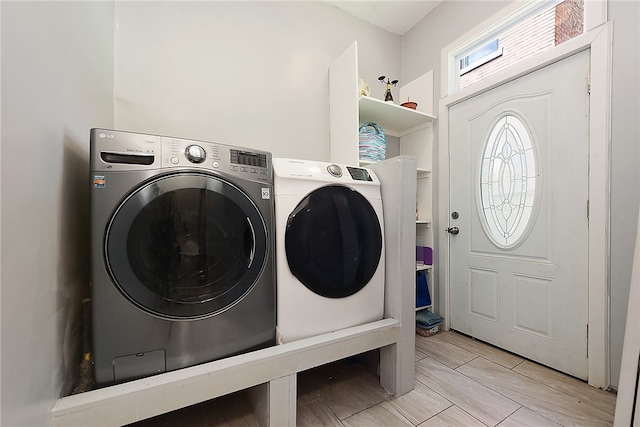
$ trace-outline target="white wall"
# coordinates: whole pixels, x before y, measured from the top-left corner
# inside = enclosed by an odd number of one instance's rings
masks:
[[[640,21],[640,3],[635,1],[609,0],[608,11],[609,20],[613,21],[612,76],[611,137],[611,253],[610,257],[611,279],[610,283],[611,287],[610,299],[611,303],[611,384],[618,385],[630,285],[640,198],[640,86],[638,78],[640,74],[640,31],[638,25]]]
[[[608,19],[614,22],[612,103],[611,180],[611,334],[611,381],[616,386],[618,381],[628,294],[630,281],[635,232],[640,201],[640,154],[639,143],[640,91],[637,77],[640,73],[639,61],[640,49],[640,37],[638,27],[640,12],[639,2],[608,0]],[[435,99],[440,99],[440,53],[444,47],[506,6],[509,2],[467,1],[444,2],[402,37],[402,74],[404,79],[409,80],[430,70],[434,69]]]
[[[1,244],[1,413],[0,424],[4,426],[48,426],[48,414],[55,400],[70,389],[80,361],[80,301],[89,281],[88,235],[89,189],[88,146],[89,128],[97,124],[109,125],[113,124],[113,3],[98,2],[1,2],[2,69]]]
[[[376,78],[382,74],[400,77],[400,37],[345,14],[341,10],[321,2],[270,2],[117,2],[116,6],[115,115],[116,126],[120,129],[214,141],[267,150],[275,156],[329,160],[329,130],[328,67],[354,40],[358,40],[362,76],[375,91],[374,95],[382,98],[385,87]]]

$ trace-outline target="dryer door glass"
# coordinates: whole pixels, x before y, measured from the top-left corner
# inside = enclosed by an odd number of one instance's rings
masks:
[[[331,298],[343,298],[354,294],[366,286],[376,271],[380,260],[382,248],[382,236],[379,220],[373,207],[360,193],[344,186],[326,186],[313,191],[300,202],[288,218],[285,235],[285,251],[290,270],[299,281],[316,294]]]
[[[146,183],[136,190],[120,205],[109,224],[105,238],[107,265],[114,280],[123,294],[138,306],[161,317],[178,318],[198,318],[215,314],[229,307],[246,295],[261,273],[267,252],[267,234],[264,221],[257,207],[245,193],[235,186],[217,177],[195,173],[183,173],[163,176]]]

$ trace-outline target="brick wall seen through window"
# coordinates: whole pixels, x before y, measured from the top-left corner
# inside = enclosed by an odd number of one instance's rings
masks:
[[[554,7],[506,31],[498,36],[499,45],[502,50],[502,55],[461,75],[460,80],[460,89],[464,88],[488,76],[505,69],[521,60],[562,43],[583,33],[584,27],[584,0],[565,0]]]

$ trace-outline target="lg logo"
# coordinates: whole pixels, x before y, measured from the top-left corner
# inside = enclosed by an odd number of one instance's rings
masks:
[[[115,135],[111,134],[100,133],[99,136],[100,138],[105,139],[114,139],[115,137]]]

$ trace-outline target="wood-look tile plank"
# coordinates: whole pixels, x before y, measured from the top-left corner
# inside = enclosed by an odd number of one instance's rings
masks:
[[[126,425],[126,427],[177,427],[183,425],[187,425],[197,427],[203,427],[205,426],[203,417],[202,406],[199,404],[166,413],[130,424]],[[216,417],[215,425],[221,424],[224,421],[217,412],[212,415]]]
[[[616,398],[616,394],[595,388],[580,380],[541,365],[531,361],[525,361],[512,370],[547,385],[555,389],[577,398],[584,402],[594,406],[610,414],[615,415]]]
[[[613,416],[593,406],[525,376],[482,358],[478,358],[457,369],[458,372],[512,399],[522,405],[562,425],[596,426],[601,427],[613,424]]]
[[[416,381],[414,390],[404,395],[388,401],[389,404],[395,408],[405,417],[415,425],[422,423],[433,416],[441,412],[452,405],[452,403],[420,382]]]
[[[297,405],[306,405],[312,402],[320,399],[320,391],[329,386],[332,380],[331,373],[323,366],[320,367],[301,372],[297,374]]]
[[[296,416],[296,426],[300,427],[315,426],[327,426],[342,427],[343,425],[335,415],[322,400],[317,400],[305,405],[298,404]]]
[[[486,424],[492,426],[496,425],[522,406],[504,396],[431,358],[426,358],[416,363],[416,379],[448,400],[469,414]]]
[[[374,406],[357,413],[341,421],[345,427],[361,427],[365,426],[370,427],[413,427],[413,424],[411,423],[405,418],[393,407],[386,402],[383,402]]]
[[[258,422],[250,402],[246,391],[240,391],[235,393],[228,395],[206,402],[203,407],[204,417],[204,426],[209,427],[258,427]],[[182,422],[181,426],[190,425]]]
[[[437,335],[429,337],[423,337],[416,335],[416,349],[434,359],[449,367],[454,369],[474,359],[477,355],[448,342],[443,340]]]
[[[561,427],[560,425],[534,412],[527,408],[522,407],[509,417],[498,425],[498,427]]]
[[[337,361],[298,373],[297,378],[297,397],[300,404],[306,404],[321,398],[321,392],[331,387],[337,382],[348,380],[348,379],[358,377],[368,382],[375,387],[379,387],[379,380],[373,375],[361,364],[357,363],[357,359],[350,359]]]
[[[417,426],[420,427],[459,427],[463,426],[468,427],[486,427],[486,425],[457,407],[453,406]]]
[[[379,380],[362,366],[358,364],[340,368],[330,372],[330,381],[329,385],[318,390],[320,397],[337,417],[342,420],[361,411],[379,403],[385,400],[388,396],[387,392],[379,385]]]
[[[195,427],[258,427],[258,422],[245,391],[241,391],[170,412],[129,425],[129,427],[180,427],[184,426]]]
[[[488,360],[495,362],[510,369],[516,366],[525,360],[521,357],[491,345],[456,332],[454,331],[446,331],[437,335],[440,339],[450,343],[470,352],[483,357]]]
[[[429,356],[427,354],[423,353],[416,348],[415,353],[415,361],[421,360],[422,359]]]

